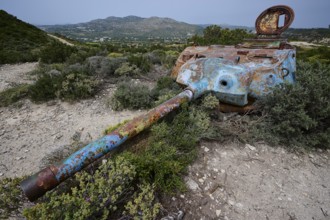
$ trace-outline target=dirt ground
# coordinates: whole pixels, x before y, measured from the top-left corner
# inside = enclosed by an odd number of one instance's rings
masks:
[[[165,219],[238,219],[275,220],[279,219],[292,220],[299,219],[323,220],[330,219],[330,151],[323,151],[319,150],[300,154],[288,152],[284,147],[270,147],[262,143],[253,145],[236,143],[202,142],[199,147],[199,157],[190,167],[185,179],[188,191],[179,195],[171,197],[163,205],[169,214]],[[44,156],[78,139],[85,142],[94,140],[102,135],[102,131],[107,127],[143,113],[143,111],[130,111],[114,112],[107,105],[108,100],[115,88],[110,84],[100,95],[93,99],[85,100],[72,104],[59,101],[53,101],[38,105],[24,99],[20,104],[0,109],[0,179],[7,177],[14,177],[32,174],[39,170]],[[37,64],[29,64],[0,66],[0,81],[1,89],[10,87],[12,82],[29,82],[28,72],[32,70]]]

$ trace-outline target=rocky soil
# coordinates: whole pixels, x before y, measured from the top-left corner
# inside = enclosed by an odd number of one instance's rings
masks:
[[[284,219],[288,220],[303,219],[325,220],[330,218],[330,152],[321,150],[303,153],[291,153],[283,147],[274,148],[261,143],[254,145],[235,143],[202,142],[199,147],[199,157],[189,168],[185,180],[188,188],[187,192],[169,198],[163,205],[168,212],[166,219],[243,219],[257,219],[271,220]],[[104,129],[115,124],[143,113],[142,111],[131,111],[113,112],[107,104],[114,90],[114,85],[109,85],[100,95],[93,99],[85,100],[72,104],[59,101],[53,101],[42,104],[35,104],[25,99],[19,104],[0,109],[0,179],[7,177],[13,177],[32,174],[38,171],[42,165],[43,158],[55,151],[69,145],[75,141],[89,142],[101,136]],[[37,64],[29,64],[0,66],[0,91],[16,83],[30,83],[30,77],[27,72],[31,71]]]
[[[251,145],[247,144],[229,143],[224,144],[211,142],[203,142],[200,147],[198,160],[191,166],[185,179],[189,191],[172,198],[169,205],[172,210],[184,210],[186,219],[206,219],[243,220],[247,219],[282,220],[330,220],[330,160],[330,151],[317,151],[299,154],[291,153],[280,147],[275,148],[263,144]]]

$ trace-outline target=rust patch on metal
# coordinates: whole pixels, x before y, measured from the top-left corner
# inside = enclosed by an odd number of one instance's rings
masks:
[[[293,21],[294,17],[294,12],[290,7],[282,5],[277,5],[279,6],[274,6],[267,9],[260,14],[256,21],[255,25],[256,31],[258,35],[277,35],[279,36],[283,32],[290,26]],[[284,21],[283,25],[279,24],[280,20],[280,16],[284,16]]]

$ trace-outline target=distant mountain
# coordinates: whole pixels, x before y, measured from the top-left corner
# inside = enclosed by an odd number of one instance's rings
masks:
[[[43,31],[34,26],[24,22],[9,14],[5,10],[0,10],[0,64],[7,63],[25,62],[30,61],[35,61],[38,59],[37,52],[41,47],[46,45],[50,41],[50,37]]]
[[[130,39],[128,40],[137,39],[167,39],[186,38],[198,33],[201,33],[203,28],[197,25],[193,25],[167,18],[154,17],[144,18],[135,16],[119,17],[114,17],[112,16],[107,18],[94,20],[86,23],[73,24],[69,25],[50,25],[38,26],[42,29],[48,32],[57,33],[75,39],[85,41],[97,41],[107,39]]]

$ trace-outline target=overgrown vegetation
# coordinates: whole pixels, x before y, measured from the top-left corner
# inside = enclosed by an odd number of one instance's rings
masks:
[[[20,100],[21,99],[27,97],[29,92],[29,85],[23,84],[24,85],[19,85],[15,87],[8,89],[2,92],[0,92],[0,107],[5,107]]]
[[[160,104],[165,101],[171,98],[179,92],[179,86],[174,82],[172,78],[167,76],[159,79],[154,89],[149,89],[147,86],[140,83],[131,81],[119,83],[115,92],[110,102],[112,107],[114,110],[131,109],[147,109],[153,106]]]
[[[242,29],[236,29],[232,30],[228,29],[223,29],[219,26],[215,25],[213,25],[206,27],[203,31],[203,36],[194,35],[189,41],[193,42],[194,45],[204,46],[207,45],[213,45],[217,44],[224,45],[232,45],[240,43],[246,38],[253,38],[255,34],[248,33],[246,30]]]
[[[318,47],[309,49],[302,48],[298,48],[297,53],[297,55],[299,58],[301,60],[312,63],[319,63],[330,64],[330,48],[326,46],[322,46]]]
[[[34,26],[26,23],[9,14],[2,10],[0,10],[0,25],[1,29],[0,36],[0,64],[10,63],[25,62],[37,61],[40,49],[51,41],[47,34]]]
[[[318,63],[311,64],[309,63],[299,62],[297,73],[297,84],[293,85],[284,85],[275,89],[273,94],[266,97],[259,102],[264,114],[264,119],[256,126],[258,137],[273,143],[299,147],[318,147],[329,148],[330,146],[330,93],[330,66]]]
[[[29,209],[25,209],[23,214],[28,219],[109,219],[109,217],[117,215],[124,215],[128,218],[133,217],[137,217],[140,219],[154,219],[159,211],[159,204],[154,202],[154,191],[153,187],[147,184],[142,184],[134,188],[134,183],[137,174],[135,166],[123,157],[119,156],[114,161],[110,160],[103,163],[95,172],[89,173],[84,171],[76,175],[75,178],[78,183],[77,186],[73,187],[70,192],[59,193],[59,191],[55,191],[47,194],[48,200],[47,202],[40,203]]]
[[[210,119],[200,106],[192,105],[186,105],[178,111],[175,117],[170,116],[160,123],[153,126],[147,136],[147,140],[135,143],[132,149],[116,156],[108,161],[103,160],[102,165],[95,171],[91,170],[82,172],[75,175],[74,186],[70,191],[63,191],[60,187],[51,193],[47,193],[47,199],[39,203],[35,206],[24,211],[24,216],[28,219],[110,219],[116,218],[139,219],[154,219],[160,211],[160,204],[156,202],[155,198],[156,192],[164,192],[169,193],[179,190],[185,190],[184,183],[181,177],[187,166],[193,161],[197,154],[196,147],[198,142],[210,127]]]
[[[18,213],[17,214],[18,211],[26,201],[25,197],[22,193],[20,188],[19,187],[19,183],[25,178],[23,177],[19,178],[6,178],[0,181],[0,218],[3,219],[7,219],[10,217],[15,217]]]

